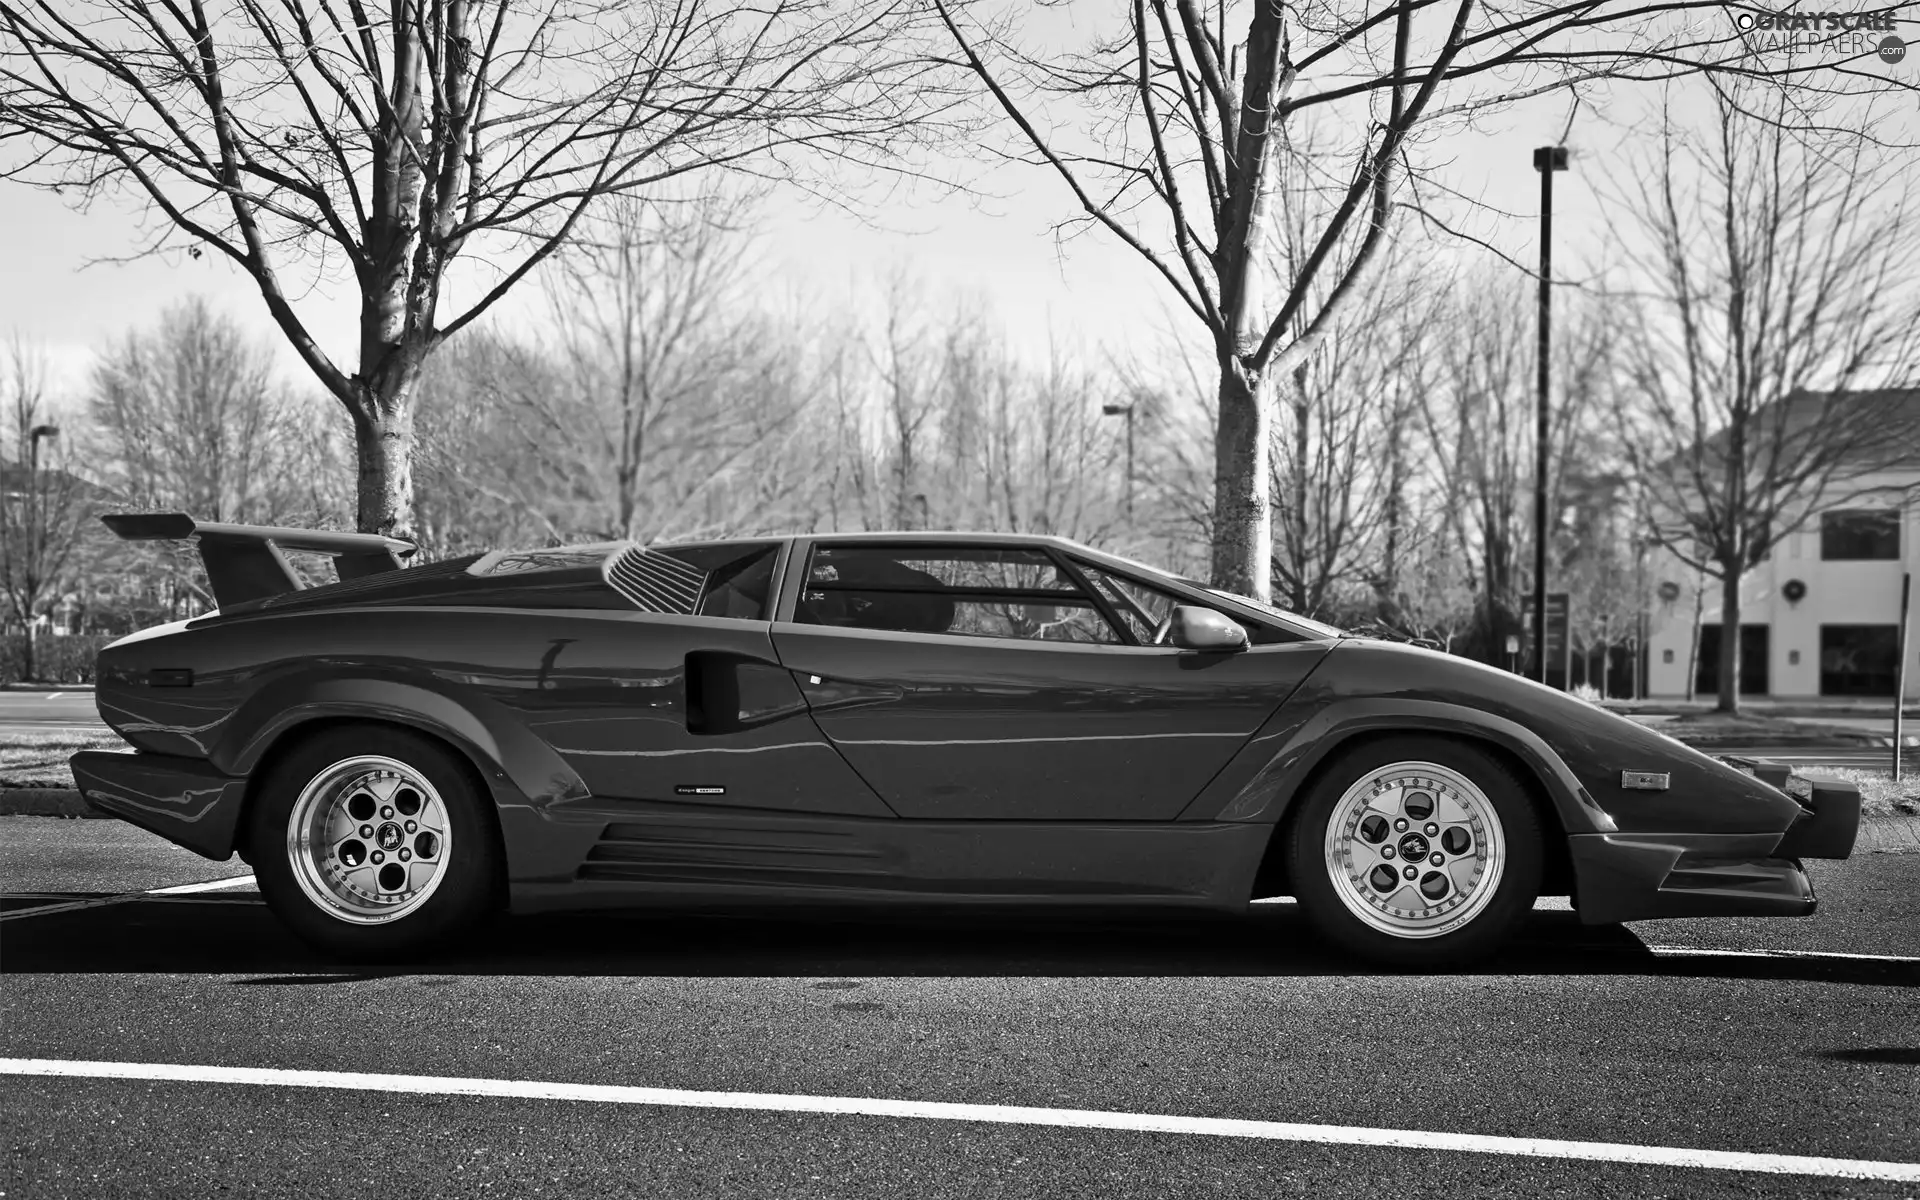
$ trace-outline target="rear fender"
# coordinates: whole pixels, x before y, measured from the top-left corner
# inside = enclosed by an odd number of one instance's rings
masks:
[[[589,797],[585,783],[562,758],[500,706],[482,696],[449,694],[414,682],[357,676],[324,678],[296,677],[282,679],[261,687],[234,713],[208,760],[227,775],[251,775],[277,744],[314,722],[356,718],[405,725],[443,739],[467,755],[483,778],[500,812],[503,829],[558,804]],[[512,837],[506,841],[509,877],[520,874]]]

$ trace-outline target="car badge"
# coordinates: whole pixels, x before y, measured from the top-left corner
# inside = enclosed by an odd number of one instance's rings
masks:
[[[679,795],[723,795],[727,792],[724,786],[682,784],[675,787],[675,793]]]
[[[1623,789],[1632,790],[1664,791],[1670,788],[1670,774],[1642,771],[1622,770],[1620,785]]]

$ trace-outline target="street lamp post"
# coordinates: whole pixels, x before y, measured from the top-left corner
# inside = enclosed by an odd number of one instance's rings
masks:
[[[1134,515],[1134,424],[1136,401],[1103,404],[1102,413],[1107,416],[1124,416],[1126,422],[1125,515],[1130,523]]]
[[[44,544],[40,506],[41,483],[38,462],[40,439],[58,437],[58,428],[50,423],[32,426],[28,433],[29,447],[29,473],[26,482],[27,527],[25,531],[26,571],[29,579],[37,573]],[[36,677],[38,666],[36,661],[35,614],[30,611],[19,613],[23,622],[26,660],[23,673],[29,679]],[[29,582],[29,592],[35,586]]]
[[[32,427],[29,432],[30,452],[30,487],[37,479],[38,446],[41,439],[57,437],[59,432],[58,427],[50,424],[43,424]]]
[[[38,465],[39,445],[42,437],[50,439],[58,436],[58,427],[51,424],[40,424],[29,429],[29,471],[26,483],[26,497],[28,508],[28,551],[30,556],[36,556],[38,551],[40,476]],[[29,559],[37,562],[37,556]]]
[[[1549,377],[1552,198],[1553,172],[1566,170],[1568,153],[1565,147],[1553,146],[1534,149],[1533,163],[1541,178],[1541,225],[1540,229],[1537,355],[1536,469],[1534,504],[1535,535],[1533,617],[1536,678],[1543,683],[1547,680],[1547,636],[1546,613],[1547,572],[1547,481],[1549,450]]]

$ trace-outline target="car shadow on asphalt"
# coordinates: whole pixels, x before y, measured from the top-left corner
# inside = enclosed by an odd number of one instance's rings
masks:
[[[147,898],[11,919],[4,927],[0,972],[41,973],[233,975],[235,986],[311,986],[391,975],[718,977],[1323,977],[1405,973],[1360,964],[1321,944],[1292,905],[1261,905],[1243,917],[1082,914],[1039,911],[842,913],[667,910],[504,917],[467,947],[401,966],[357,966],[316,954],[279,925],[256,896]],[[1584,927],[1571,912],[1536,911],[1515,941],[1497,957],[1461,971],[1473,975],[1701,977],[1920,987],[1920,964],[1856,959],[1658,955],[1627,927]]]

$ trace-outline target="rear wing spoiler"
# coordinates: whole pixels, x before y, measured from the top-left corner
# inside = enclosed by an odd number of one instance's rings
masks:
[[[418,550],[412,542],[375,534],[331,532],[274,527],[198,522],[184,512],[104,514],[101,519],[121,540],[182,540],[194,537],[217,605],[221,608],[301,590],[305,586],[282,551],[309,552],[333,556],[338,577],[343,581],[397,569]]]

